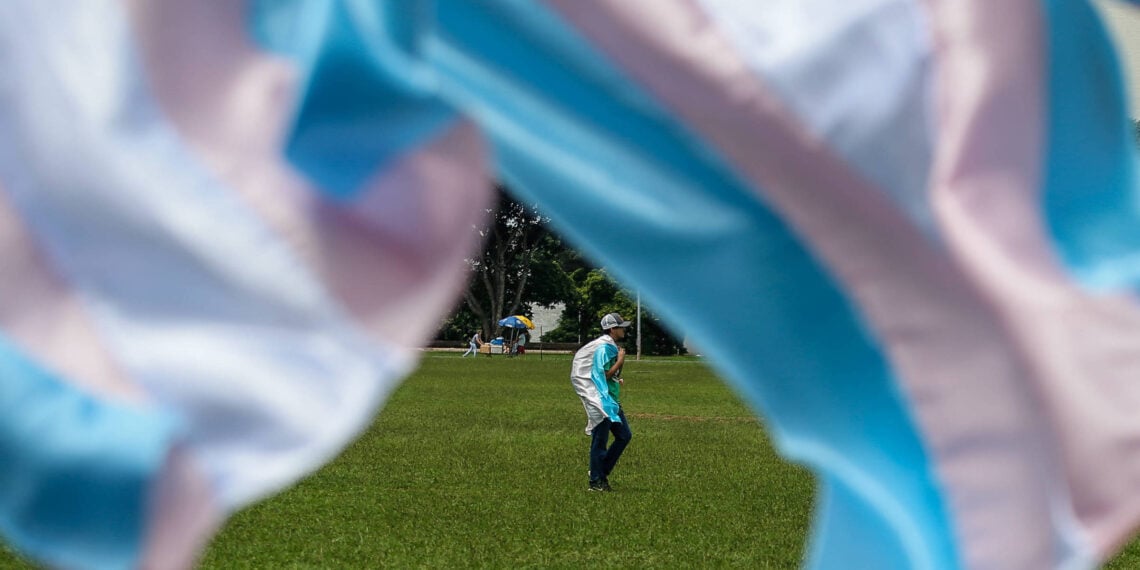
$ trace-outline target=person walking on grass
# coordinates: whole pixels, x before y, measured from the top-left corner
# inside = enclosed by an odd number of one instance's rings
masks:
[[[616,313],[609,313],[601,321],[602,335],[579,349],[573,358],[571,372],[571,383],[582,402],[587,416],[585,433],[592,437],[589,456],[589,491],[612,491],[608,478],[631,439],[632,433],[620,404],[620,394],[624,381],[621,376],[626,351],[616,345],[623,340],[630,323]],[[608,444],[611,432],[614,437],[613,444]]]
[[[464,353],[462,357],[465,357],[470,354],[477,356],[479,348],[484,344],[481,340],[479,331],[476,331],[473,335],[469,340],[469,346],[468,351]]]

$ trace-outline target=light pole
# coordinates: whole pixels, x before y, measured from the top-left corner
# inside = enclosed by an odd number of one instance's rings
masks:
[[[641,319],[640,291],[638,289],[637,294],[636,326],[637,329],[636,346],[637,351],[636,360],[640,362],[642,350]]]

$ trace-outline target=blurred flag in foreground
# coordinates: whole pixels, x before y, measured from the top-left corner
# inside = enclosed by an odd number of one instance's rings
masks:
[[[11,0],[0,5],[0,532],[23,552],[49,564],[77,568],[185,567],[227,514],[289,484],[334,456],[364,425],[415,360],[410,349],[428,337],[460,287],[494,174],[543,207],[563,233],[645,296],[673,325],[690,333],[725,377],[767,422],[783,454],[814,469],[821,487],[807,565],[818,568],[1088,568],[1113,554],[1140,521],[1140,314],[1133,292],[1140,275],[1140,244],[1134,151],[1113,50],[1086,0],[800,0],[484,0],[253,0],[246,2]]]

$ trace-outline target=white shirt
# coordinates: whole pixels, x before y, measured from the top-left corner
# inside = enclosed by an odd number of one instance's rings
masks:
[[[571,383],[582,402],[587,416],[587,423],[585,429],[585,434],[590,435],[595,427],[607,418],[603,401],[604,399],[592,377],[592,370],[595,353],[604,344],[609,344],[616,347],[616,342],[608,335],[605,334],[587,344],[577,351],[573,359],[571,369]],[[605,397],[612,401],[607,392]]]

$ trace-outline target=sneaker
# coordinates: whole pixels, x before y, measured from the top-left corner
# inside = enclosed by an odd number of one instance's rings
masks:
[[[608,482],[608,479],[604,478],[600,481],[600,485],[603,491],[608,492],[612,492],[613,490]]]
[[[590,481],[588,491],[606,491],[607,489],[603,486],[603,482],[599,480],[600,481]]]

